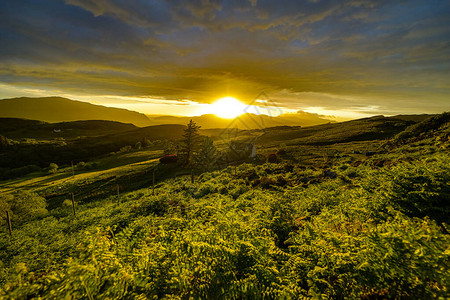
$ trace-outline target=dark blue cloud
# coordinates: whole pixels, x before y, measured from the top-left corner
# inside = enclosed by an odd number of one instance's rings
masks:
[[[293,96],[303,92],[367,96],[367,103],[386,96],[406,105],[406,99],[426,98],[445,105],[449,90],[450,28],[447,24],[450,17],[450,5],[448,1],[374,1],[366,0],[332,1],[235,0],[225,1],[199,0],[194,1],[92,0],[42,1],[2,0],[0,14],[0,79],[10,84],[41,85],[75,91],[82,89],[87,92],[132,95],[161,96],[209,101],[217,94],[232,87],[241,96],[250,98],[261,90],[291,92]]]

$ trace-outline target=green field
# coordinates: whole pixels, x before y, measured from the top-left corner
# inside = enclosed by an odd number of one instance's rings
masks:
[[[73,175],[71,166],[62,167],[54,174],[42,171],[0,182],[0,210],[12,212],[12,236],[8,231],[3,212],[0,233],[0,298],[11,299],[267,299],[414,299],[447,298],[450,292],[450,242],[449,233],[450,197],[450,125],[447,113],[426,119],[376,118],[304,128],[279,128],[244,131],[234,138],[255,141],[258,159],[222,167],[206,172],[177,165],[160,165],[157,159],[163,155],[163,149],[146,148],[95,156],[89,162],[89,167],[77,166]],[[264,162],[265,154],[284,149],[277,163]],[[211,132],[218,150],[226,149],[226,140],[218,133]],[[73,192],[75,201],[75,216],[70,198]]]

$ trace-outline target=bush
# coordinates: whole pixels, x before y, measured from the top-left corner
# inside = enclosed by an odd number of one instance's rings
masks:
[[[7,169],[1,170],[0,175],[0,180],[4,180],[11,179],[19,177],[26,175],[30,173],[41,171],[41,167],[34,165],[30,165],[22,167],[11,169]]]
[[[85,162],[80,162],[76,165],[76,169],[81,170],[87,169],[86,168],[87,166]]]
[[[387,171],[386,175],[391,178],[389,189],[389,194],[393,203],[403,212],[412,217],[418,217],[422,218],[427,216],[439,222],[448,222],[450,214],[450,161],[439,159],[437,162],[427,163],[422,162],[414,164],[405,164],[397,166],[391,170]]]
[[[267,155],[267,162],[272,163],[277,163],[278,161],[278,155],[275,153],[271,153]]]
[[[57,173],[58,169],[58,165],[54,163],[50,163],[49,168],[48,166],[48,171],[50,174],[54,174]]]
[[[10,199],[9,203],[10,209],[12,212],[12,218],[14,221],[21,222],[27,220],[27,222],[30,218],[41,217],[47,214],[48,212],[46,208],[47,204],[45,198],[39,196],[38,194],[29,192],[19,192],[14,194],[12,199]]]
[[[120,147],[120,152],[123,153],[130,152],[132,150],[132,146],[128,145],[129,146],[125,146],[121,148]]]
[[[10,144],[7,138],[2,135],[0,135],[0,150],[5,149],[10,145]]]
[[[142,145],[142,147],[146,148],[154,146],[153,145],[153,144],[148,138],[144,138],[141,143]]]

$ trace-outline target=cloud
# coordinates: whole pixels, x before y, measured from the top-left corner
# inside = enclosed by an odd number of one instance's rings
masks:
[[[276,97],[284,107],[300,107],[306,100],[308,107],[323,107],[333,109],[353,109],[379,107],[379,112],[404,109],[431,111],[450,109],[447,99],[450,91],[450,47],[447,21],[450,14],[450,5],[444,1],[371,1],[365,0],[337,1],[245,1],[231,0],[227,1],[199,0],[194,1],[84,0],[50,1],[6,0],[0,14],[0,81],[18,87],[63,90],[71,94],[111,95],[171,99],[186,99],[206,103],[225,95],[230,94],[249,102],[262,90]]]

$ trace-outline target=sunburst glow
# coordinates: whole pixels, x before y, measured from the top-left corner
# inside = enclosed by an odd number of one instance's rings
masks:
[[[212,104],[212,113],[222,118],[234,118],[244,113],[245,113],[245,111],[246,105],[237,99],[233,97],[225,97],[219,99]]]

